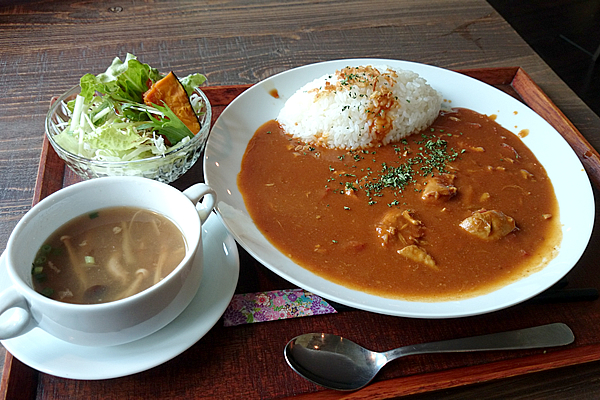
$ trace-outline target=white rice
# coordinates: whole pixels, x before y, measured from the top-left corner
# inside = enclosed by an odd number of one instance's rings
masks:
[[[289,98],[276,119],[288,134],[307,143],[332,148],[355,149],[396,142],[431,125],[439,113],[442,101],[441,95],[414,72],[400,69],[392,69],[386,66],[363,66],[359,67],[347,67],[333,74],[323,76],[305,85]]]

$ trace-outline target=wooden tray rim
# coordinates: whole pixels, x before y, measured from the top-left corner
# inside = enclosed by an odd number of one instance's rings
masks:
[[[548,354],[542,354],[494,362],[396,378],[374,383],[359,391],[351,393],[345,393],[328,390],[294,396],[294,399],[356,399],[360,398],[379,399],[427,392],[478,383],[600,360],[600,343],[568,348]],[[584,166],[595,186],[600,189],[600,156],[573,124],[521,67],[501,67],[458,70],[456,71],[492,85],[510,85],[526,104],[547,121],[560,133],[574,150]],[[29,398],[36,398],[37,384],[39,372],[22,363],[7,351],[0,386],[0,399]],[[66,167],[53,150],[45,136],[34,191],[33,205],[48,195],[63,187],[63,181],[49,177],[64,176]],[[226,106],[236,97],[253,85],[224,85],[222,86],[209,86],[202,88],[213,106]]]

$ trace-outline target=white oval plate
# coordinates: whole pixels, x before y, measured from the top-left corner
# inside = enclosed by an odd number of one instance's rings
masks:
[[[155,333],[136,341],[116,346],[104,347],[79,346],[60,340],[40,329],[36,328],[18,337],[2,341],[3,346],[23,363],[44,373],[65,378],[88,380],[108,379],[129,375],[146,370],[161,364],[179,355],[198,341],[214,326],[224,313],[233,295],[238,280],[239,270],[238,250],[234,239],[225,228],[217,215],[212,214],[203,225],[204,267],[203,277],[198,292],[188,307],[171,323]],[[8,287],[9,281],[6,269],[4,253],[0,258],[0,291]]]
[[[288,281],[327,299],[360,309],[390,315],[421,318],[445,318],[467,316],[490,312],[522,302],[540,293],[561,279],[578,261],[589,241],[594,221],[594,200],[590,182],[582,164],[562,136],[542,118],[525,105],[503,92],[482,82],[458,73],[436,67],[404,61],[375,59],[350,59],[331,61],[299,67],[271,77],[255,85],[236,98],[219,117],[210,134],[205,154],[204,165],[205,181],[217,192],[218,200],[217,208],[226,226],[242,246],[261,263]],[[350,289],[322,278],[296,264],[276,249],[255,226],[249,215],[237,186],[237,178],[246,146],[257,129],[270,119],[275,119],[286,100],[305,83],[341,68],[368,64],[383,65],[415,71],[440,92],[451,107],[465,107],[487,115],[496,114],[498,123],[515,133],[527,128],[530,132],[523,140],[544,166],[554,186],[560,207],[560,216],[563,227],[563,238],[559,255],[543,270],[486,295],[458,301],[432,302],[413,302],[385,298]],[[278,99],[269,93],[277,89]]]

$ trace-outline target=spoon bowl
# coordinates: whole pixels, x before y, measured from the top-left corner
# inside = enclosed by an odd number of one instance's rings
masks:
[[[336,335],[323,333],[311,333],[298,336],[289,341],[285,347],[284,354],[286,361],[295,372],[318,385],[337,390],[357,390],[369,384],[384,365],[397,358],[410,355],[433,353],[528,349],[568,345],[574,341],[573,333],[567,325],[560,323],[556,323],[536,327],[472,337],[405,346],[385,352],[377,352],[371,351],[347,339]]]

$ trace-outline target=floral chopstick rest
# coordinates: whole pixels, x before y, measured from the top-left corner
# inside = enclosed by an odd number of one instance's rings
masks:
[[[239,294],[234,295],[224,314],[224,326],[228,327],[244,324],[318,315],[337,313],[339,311],[330,304],[319,296],[307,291],[300,289],[289,289],[255,293]]]

